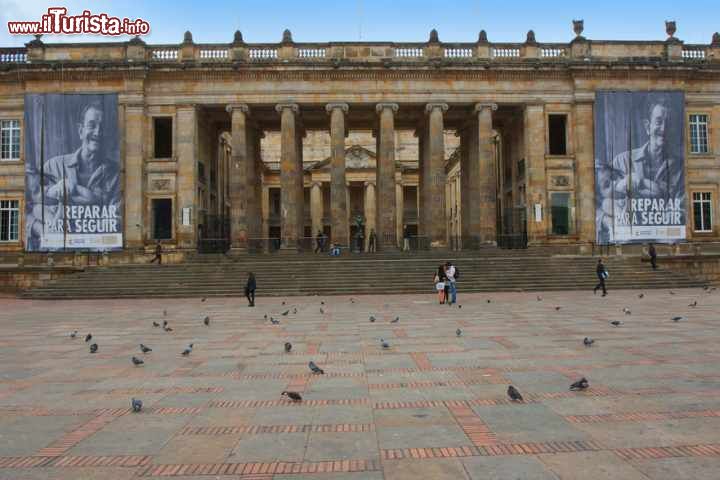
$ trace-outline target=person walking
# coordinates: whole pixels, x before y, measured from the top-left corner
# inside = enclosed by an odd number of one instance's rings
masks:
[[[649,243],[649,251],[648,251],[650,258],[650,260],[653,270],[657,270],[657,253],[653,243]]]
[[[324,236],[322,230],[319,229],[316,236],[316,248],[314,253],[324,252]]]
[[[245,295],[249,303],[249,307],[254,307],[255,298],[256,282],[254,274],[255,273],[249,272],[248,277],[245,288]]]
[[[160,240],[157,240],[155,250],[155,255],[153,258],[150,262],[150,263],[154,263],[157,259],[159,265],[163,264],[162,263],[162,248]]]
[[[376,251],[376,245],[377,237],[375,232],[372,228],[369,235],[369,239],[368,252],[373,253],[377,252]]]
[[[409,251],[410,249],[410,237],[409,230],[407,225],[403,225],[403,251]]]
[[[601,259],[599,259],[597,265],[596,270],[596,274],[600,282],[595,286],[594,290],[594,294],[596,294],[598,289],[602,288],[603,293],[602,295],[603,297],[607,295],[606,284],[605,286],[605,281],[608,276],[608,273]]]
[[[444,304],[446,296],[445,297],[446,281],[447,279],[445,275],[445,265],[439,265],[436,273],[434,277],[434,281],[435,287],[438,293],[438,298],[439,304]]]
[[[455,273],[456,269],[449,260],[446,264],[445,273],[447,278],[447,282],[449,289],[450,298],[447,305],[451,305],[457,303],[456,294],[457,295]]]

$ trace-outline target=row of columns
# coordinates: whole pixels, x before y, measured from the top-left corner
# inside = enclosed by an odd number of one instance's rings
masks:
[[[478,237],[482,242],[494,242],[496,230],[496,186],[492,131],[492,112],[498,108],[493,104],[478,104],[466,126],[461,129],[462,209],[462,236]],[[247,240],[260,234],[259,178],[255,166],[255,157],[259,150],[258,133],[249,118],[250,110],[246,104],[237,104],[226,107],[231,116],[232,153],[229,171],[229,189],[232,250],[241,251],[247,246]],[[395,147],[395,116],[399,108],[397,103],[381,103],[376,105],[378,124],[376,139],[377,165],[376,185],[366,185],[365,209],[368,219],[367,228],[376,230],[379,249],[397,249],[401,229],[402,187],[396,184]],[[446,245],[444,113],[449,109],[446,103],[431,103],[426,105],[424,118],[417,130],[420,149],[420,234],[427,237],[434,248]],[[281,121],[281,250],[297,250],[304,227],[302,146],[303,130],[297,104],[288,103],[275,105]],[[349,192],[346,181],[345,158],[346,116],[349,110],[348,103],[330,103],[325,106],[330,119],[331,154],[330,213],[334,243],[349,245]],[[313,184],[311,191],[312,234],[322,228],[322,195],[319,185]]]

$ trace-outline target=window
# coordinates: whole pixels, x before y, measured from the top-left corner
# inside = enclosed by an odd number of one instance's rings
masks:
[[[551,210],[552,232],[553,235],[568,235],[570,232],[571,221],[570,208],[570,193],[552,193],[551,198]]]
[[[154,239],[165,240],[172,238],[172,199],[152,199],[153,237]]]
[[[20,124],[19,120],[2,120],[0,123],[0,160],[5,161],[20,160]]]
[[[691,149],[691,153],[697,154],[708,153],[708,115],[694,114],[689,116],[690,137]]]
[[[694,227],[694,231],[699,232],[712,232],[712,197],[711,192],[693,192],[693,205]]]
[[[552,114],[548,116],[549,130],[549,155],[567,155],[566,141],[567,143],[566,134],[566,129],[567,115],[562,114]]]
[[[0,242],[11,242],[19,240],[18,232],[19,232],[19,200],[0,200]]]
[[[154,158],[172,158],[172,117],[154,117]]]

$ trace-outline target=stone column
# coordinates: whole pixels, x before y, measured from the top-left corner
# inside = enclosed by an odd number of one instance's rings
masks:
[[[364,248],[366,252],[368,250],[370,233],[371,229],[374,229],[377,236],[376,217],[376,210],[377,202],[375,188],[375,182],[367,181],[363,183],[365,187],[364,204],[364,215],[366,220],[365,227],[365,243]],[[376,250],[379,242],[379,237],[376,240]]]
[[[144,162],[143,153],[144,109],[144,105],[124,105],[124,133],[125,153],[124,193],[125,199],[124,214],[125,248],[142,248],[144,244],[143,232],[144,228],[143,212],[144,186],[145,178],[143,166]]]
[[[262,187],[261,206],[262,228],[261,235],[263,239],[269,239],[269,224],[270,208],[269,191],[270,187],[263,185]]]
[[[331,180],[330,189],[332,236],[334,242],[344,245],[348,245],[350,240],[348,220],[349,204],[347,200],[345,165],[345,115],[350,107],[345,103],[330,103],[326,105],[326,110],[330,115],[331,157]]]
[[[178,247],[191,249],[196,247],[197,233],[197,168],[197,111],[194,105],[178,107],[176,111],[177,121],[177,202],[176,215],[177,233],[176,237]],[[190,225],[183,225],[182,213],[184,208],[190,208]]]
[[[425,196],[423,203],[429,214],[423,217],[428,220],[425,230],[432,248],[444,248],[447,244],[445,210],[445,180],[446,182],[443,113],[448,110],[448,105],[444,103],[428,103],[426,107],[428,131],[426,141],[427,157],[429,164],[425,170],[427,176],[423,179],[426,184],[424,190]]]
[[[427,185],[426,178],[426,169],[429,164],[427,153],[427,122],[425,122],[415,131],[418,138],[418,144],[419,148],[418,155],[418,175],[419,181],[416,192],[418,231],[418,236],[426,236],[428,233],[426,229],[427,221],[426,217],[427,211],[425,207],[424,200],[425,196],[424,192]]]
[[[594,144],[593,103],[576,103],[574,116],[575,122],[576,201],[578,209],[576,217],[580,242],[589,244],[595,241],[595,175]]]
[[[404,195],[403,184],[401,179],[396,178],[396,186],[395,190],[396,198],[396,242],[399,248],[403,247],[402,246],[403,230],[403,226],[405,222],[404,215]]]
[[[396,231],[395,163],[395,141],[394,114],[400,109],[396,103],[381,103],[376,106],[376,110],[379,115],[379,122],[377,160],[377,205],[376,209],[377,215],[376,233],[378,240],[378,250],[391,250],[397,248]]]
[[[296,104],[278,104],[275,109],[281,116],[281,248],[286,251],[297,251],[299,247],[299,241],[303,232],[303,180],[302,161],[298,145],[298,135],[297,117],[300,107]]]
[[[544,104],[529,104],[525,106],[524,117],[526,176],[526,193],[528,212],[527,224],[529,244],[542,244],[547,237],[549,211],[547,207],[547,201],[545,159],[545,119]],[[540,205],[541,219],[537,221],[535,213],[535,207],[538,203]]]
[[[471,210],[479,210],[479,228],[477,232],[482,243],[495,245],[497,231],[497,170],[495,162],[495,148],[492,125],[492,112],[498,109],[497,104],[485,103],[476,105],[478,146],[477,144],[478,166],[477,170],[479,177],[477,195],[479,208],[465,210],[466,214],[471,214]]]
[[[252,190],[249,183],[253,160],[248,139],[248,125],[249,107],[244,104],[235,104],[226,106],[226,110],[231,116],[231,157],[229,175],[230,223],[230,232],[231,252],[236,254],[246,252],[248,235],[249,200]]]
[[[310,204],[312,228],[312,236],[315,237],[319,229],[322,232],[323,226],[322,220],[324,214],[323,209],[322,186],[321,182],[314,181],[311,186],[310,198],[311,206]]]

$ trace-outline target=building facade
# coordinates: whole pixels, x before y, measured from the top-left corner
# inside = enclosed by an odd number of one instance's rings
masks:
[[[699,242],[718,241],[716,221],[720,181],[720,35],[716,33],[709,44],[689,45],[676,38],[674,23],[666,24],[666,41],[601,41],[584,38],[581,21],[574,23],[575,39],[565,44],[541,44],[530,30],[524,43],[491,43],[483,30],[475,43],[443,44],[434,30],[424,43],[359,42],[295,43],[287,30],[279,44],[248,44],[238,31],[230,44],[196,44],[188,31],[181,45],[147,45],[138,38],[123,43],[45,44],[39,37],[24,48],[0,49],[0,251],[90,249],[144,250],[161,240],[168,249],[191,250],[218,244],[235,253],[313,248],[311,240],[320,230],[334,243],[349,246],[360,240],[367,250],[371,230],[375,231],[378,250],[400,248],[406,235],[426,248],[476,248],[486,245],[562,245],[585,248],[594,244],[661,240]],[[631,94],[627,117],[619,93]]]

